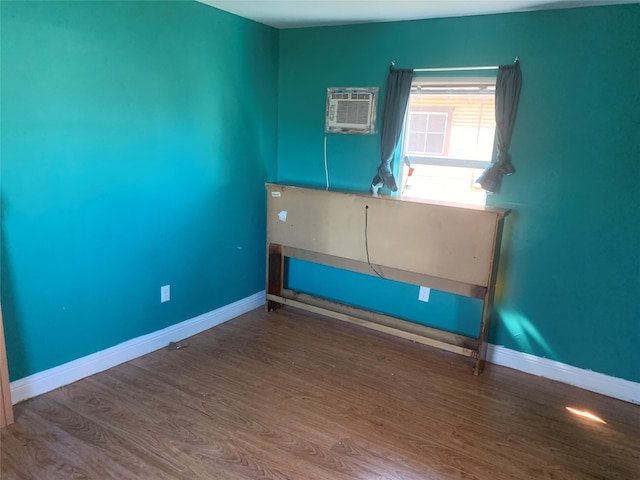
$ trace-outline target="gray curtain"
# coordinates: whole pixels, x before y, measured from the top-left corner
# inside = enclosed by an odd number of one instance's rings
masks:
[[[371,184],[370,193],[377,193],[379,188],[384,185],[393,192],[397,191],[397,186],[392,167],[393,155],[402,131],[405,114],[410,94],[413,73],[413,69],[396,69],[391,65],[387,79],[384,103],[381,121],[380,140],[381,162]]]
[[[516,117],[522,81],[519,63],[516,59],[515,64],[500,66],[496,81],[495,104],[497,156],[496,161],[483,172],[478,181],[482,188],[491,193],[499,191],[502,175],[510,175],[516,172],[511,162],[511,157],[509,150]]]

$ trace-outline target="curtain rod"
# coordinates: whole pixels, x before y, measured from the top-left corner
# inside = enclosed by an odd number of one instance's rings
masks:
[[[453,67],[431,68],[417,68],[412,70],[415,72],[434,72],[457,71],[467,71],[490,70],[496,70],[500,68],[500,66],[477,66],[475,67]],[[518,63],[519,60],[517,56],[514,61],[514,64]],[[390,64],[395,68],[395,60]]]
[[[489,70],[495,70],[499,69],[499,66],[478,66],[476,67],[452,67],[446,68],[448,67],[440,68],[417,68],[412,71],[416,72],[434,72],[457,71],[466,71]]]

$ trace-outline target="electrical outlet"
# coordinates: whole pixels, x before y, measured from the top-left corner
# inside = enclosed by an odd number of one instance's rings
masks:
[[[425,302],[429,302],[430,292],[430,288],[422,286],[420,286],[418,299],[421,301]]]
[[[161,303],[167,302],[170,301],[170,295],[171,297],[170,290],[170,285],[166,285],[161,287]]]

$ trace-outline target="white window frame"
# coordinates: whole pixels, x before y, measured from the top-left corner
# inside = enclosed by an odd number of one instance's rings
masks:
[[[489,158],[485,159],[457,158],[446,155],[422,154],[408,151],[408,134],[410,127],[410,116],[419,113],[442,113],[442,108],[438,107],[434,108],[433,112],[426,110],[422,112],[411,112],[409,100],[402,137],[401,158],[412,165],[424,165],[457,167],[473,169],[485,169],[490,166],[495,152],[495,134],[494,143]],[[495,77],[415,77],[412,83],[412,96],[419,85],[424,89],[432,93],[442,94],[461,95],[466,91],[472,93],[490,92],[495,98]],[[451,128],[451,119],[448,117],[447,128]],[[401,185],[406,184],[406,178],[401,178]],[[445,131],[445,139],[449,135],[451,131]]]

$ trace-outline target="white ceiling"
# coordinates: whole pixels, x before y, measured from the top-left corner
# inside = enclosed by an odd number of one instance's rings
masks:
[[[640,0],[460,0],[239,0],[196,0],[201,2],[246,18],[277,28],[291,28],[315,26],[349,24],[464,16],[563,8],[568,8],[625,3],[638,3]]]

